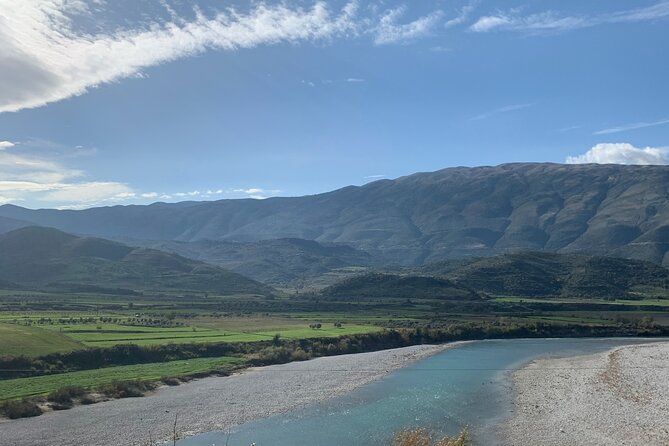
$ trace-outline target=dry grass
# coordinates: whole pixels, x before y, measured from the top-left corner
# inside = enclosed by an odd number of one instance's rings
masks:
[[[417,428],[415,429],[406,429],[399,432],[394,437],[392,445],[395,446],[466,446],[470,445],[470,440],[469,435],[466,429],[455,437],[451,437],[435,438],[434,434],[425,429]]]

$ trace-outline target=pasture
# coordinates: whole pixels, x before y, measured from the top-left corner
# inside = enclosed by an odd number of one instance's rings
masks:
[[[116,366],[92,370],[88,370],[26,378],[0,380],[0,401],[46,395],[55,390],[70,386],[76,386],[88,389],[93,389],[116,381],[133,380],[155,380],[165,377],[179,377],[209,371],[241,364],[244,359],[233,357],[220,357],[218,358],[198,358],[186,360],[123,366]]]

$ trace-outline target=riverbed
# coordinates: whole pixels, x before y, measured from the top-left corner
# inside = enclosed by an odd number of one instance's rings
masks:
[[[213,445],[244,446],[254,443],[258,446],[293,446],[298,443],[319,446],[360,445],[371,446],[389,445],[394,432],[405,427],[425,427],[442,434],[454,434],[465,428],[470,431],[475,444],[489,446],[504,445],[504,423],[515,413],[511,374],[521,366],[537,358],[570,357],[608,351],[616,346],[652,342],[648,339],[627,339],[541,339],[480,341],[464,344],[411,364],[384,377],[342,396],[286,413],[247,423],[221,431],[198,435],[178,442],[179,446],[209,446]]]

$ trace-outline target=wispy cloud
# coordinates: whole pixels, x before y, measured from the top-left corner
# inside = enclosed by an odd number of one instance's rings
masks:
[[[534,104],[528,103],[524,103],[520,104],[514,104],[495,109],[485,112],[470,119],[473,120],[481,120],[489,118],[496,115],[515,111],[527,108],[532,106]]]
[[[321,40],[358,33],[358,25],[354,18],[358,7],[354,2],[333,13],[325,2],[316,2],[311,8],[289,7],[283,4],[272,6],[260,4],[246,14],[230,9],[209,18],[198,10],[194,21],[183,20],[145,24],[137,29],[123,29],[107,33],[93,34],[76,31],[73,24],[74,18],[91,13],[84,2],[60,0],[0,0],[2,23],[0,32],[0,112],[15,111],[39,106],[83,93],[98,85],[137,75],[145,68],[175,59],[200,53],[208,49],[232,50],[276,43]]]
[[[442,53],[451,52],[452,50],[453,49],[449,47],[439,46],[429,47],[428,51],[435,53]]]
[[[272,197],[278,195],[281,191],[276,189],[270,190],[261,188],[253,187],[255,188],[241,189],[233,189],[232,192],[240,194],[244,194],[247,198],[260,199],[264,199]]]
[[[460,9],[459,14],[455,17],[451,19],[446,21],[444,25],[447,29],[462,24],[468,20],[471,14],[475,9],[479,2],[475,1],[464,6]]]
[[[429,34],[439,22],[443,16],[443,12],[438,10],[413,21],[406,23],[398,23],[399,19],[405,15],[408,9],[404,6],[389,10],[382,16],[376,29],[375,43],[379,45],[408,42],[418,38]]]
[[[592,133],[596,135],[610,134],[650,127],[662,125],[669,124],[669,119],[664,119],[659,121],[647,122],[639,122],[628,124],[622,125],[615,127],[603,129]]]
[[[337,10],[322,0],[304,7],[282,2],[275,4],[251,2],[253,6],[243,12],[233,7],[208,15],[198,9],[194,9],[194,18],[188,19],[179,15],[168,0],[159,0],[167,15],[135,23],[131,20],[123,21],[125,28],[106,29],[100,24],[98,32],[83,31],[77,26],[80,21],[96,22],[97,15],[105,12],[106,0],[99,0],[89,3],[79,0],[0,0],[1,21],[0,32],[0,112],[11,112],[40,106],[85,93],[94,87],[128,78],[145,78],[144,69],[181,58],[196,55],[209,50],[235,50],[282,43],[326,42],[339,38],[371,38],[376,45],[404,43],[428,35],[442,17],[442,11],[436,11],[412,21],[401,22],[408,8],[381,9],[372,8],[363,13],[359,12],[357,0],[352,0]]]
[[[650,147],[642,148],[638,148],[628,143],[603,143],[596,145],[582,155],[573,156],[569,156],[565,159],[567,164],[585,164],[589,163],[604,164],[622,164],[645,165],[665,165],[669,163],[666,157],[666,150],[663,148],[656,148]]]
[[[375,175],[369,175],[362,178],[367,179],[377,179],[384,178],[387,176],[383,174],[377,174]]]
[[[13,142],[0,140],[0,150],[2,150],[13,147],[15,145]]]
[[[564,31],[607,24],[639,22],[659,19],[669,17],[669,2],[663,1],[650,6],[596,15],[566,15],[553,11],[548,11],[524,16],[519,14],[518,10],[512,10],[481,17],[468,29],[475,32],[505,31],[550,32]]]
[[[59,152],[48,153],[25,149],[22,144],[13,144],[0,151],[0,193],[3,203],[28,201],[43,202],[52,205],[61,205],[86,206],[125,198],[126,194],[134,193],[130,187],[122,183],[106,181],[88,181],[84,179],[85,173],[78,169],[71,168],[61,163]]]
[[[366,79],[360,78],[348,78],[347,77],[346,82],[351,83],[361,83],[366,81]]]

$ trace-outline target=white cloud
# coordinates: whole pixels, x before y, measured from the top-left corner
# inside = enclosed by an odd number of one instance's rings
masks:
[[[647,165],[665,165],[669,163],[666,157],[666,151],[661,148],[654,148],[650,147],[642,148],[638,148],[628,143],[602,143],[594,146],[584,154],[576,156],[568,156],[566,160],[566,164],[584,164],[588,163],[605,164],[624,164]]]
[[[451,52],[453,48],[441,46],[433,46],[435,47],[430,47],[428,51],[435,53],[442,53]]]
[[[472,2],[462,7],[458,15],[454,18],[447,21],[444,26],[448,28],[454,27],[463,23],[469,19],[469,17],[476,7],[479,2]]]
[[[369,175],[362,178],[366,179],[378,179],[386,177],[386,175],[382,174],[378,174],[374,175]]]
[[[669,16],[669,1],[663,1],[651,6],[641,8],[589,16],[583,15],[562,15],[553,11],[549,11],[523,16],[519,15],[517,10],[512,10],[508,12],[500,12],[494,15],[484,16],[478,19],[469,29],[475,32],[487,32],[495,30],[535,32],[550,32],[563,31],[608,24],[638,22],[659,19]]]
[[[146,193],[142,193],[141,196],[143,198],[155,198],[159,196],[159,194],[155,192],[150,192]]]
[[[265,189],[261,188],[249,188],[247,189],[233,189],[232,192],[236,193],[240,193],[245,195],[249,198],[258,199],[263,199],[275,196],[282,191],[276,189],[272,190]]]
[[[443,15],[442,11],[434,11],[428,15],[407,23],[401,24],[397,24],[398,20],[406,13],[407,8],[404,6],[389,10],[382,16],[376,29],[375,43],[378,45],[407,42],[426,35],[430,33],[435,26],[441,19]]]
[[[28,201],[32,203],[42,202],[57,206],[66,205],[85,207],[109,201],[117,201],[130,198],[133,193],[130,187],[122,183],[99,181],[82,181],[83,171],[65,166],[53,158],[62,159],[64,150],[50,152],[48,144],[46,152],[40,152],[35,145],[29,144],[25,146],[21,144],[22,149],[20,154],[14,153],[9,145],[5,150],[0,150],[0,192],[2,196],[2,202]],[[61,148],[65,146],[56,146]]]
[[[522,104],[514,104],[495,109],[486,112],[472,118],[470,120],[483,120],[498,114],[511,112],[527,108],[532,106],[534,104],[527,103]]]
[[[656,126],[660,125],[669,124],[669,119],[658,120],[660,121],[648,122],[640,122],[623,125],[616,127],[604,129],[594,132],[595,135],[609,134],[622,132],[632,130],[643,128]]]
[[[359,78],[348,78],[347,77],[346,82],[351,83],[361,83],[366,81],[365,79]]]
[[[5,112],[41,106],[45,104],[85,93],[90,88],[124,78],[138,75],[143,68],[213,49],[232,50],[270,44],[316,40],[358,34],[358,26],[354,18],[357,11],[357,3],[350,3],[336,13],[332,13],[324,1],[317,2],[309,9],[289,7],[283,4],[272,6],[261,4],[244,14],[231,9],[208,18],[198,10],[194,21],[182,20],[144,25],[141,29],[122,29],[107,33],[91,34],[74,30],[73,20],[77,15],[92,14],[85,2],[62,0],[0,0],[0,111]],[[418,31],[405,30],[405,34],[417,34]]]
[[[0,150],[3,150],[15,146],[15,144],[9,141],[0,141]]]

